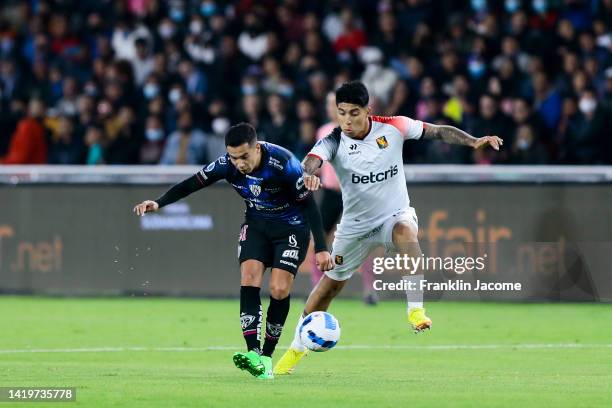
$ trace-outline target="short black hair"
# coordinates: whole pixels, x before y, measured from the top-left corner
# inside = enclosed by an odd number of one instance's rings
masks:
[[[342,84],[336,91],[336,104],[344,103],[348,103],[357,105],[362,107],[366,107],[369,101],[369,97],[368,90],[362,82],[358,81],[351,81]]]
[[[243,122],[230,127],[225,136],[225,146],[236,147],[243,145],[241,144],[247,143],[251,145],[257,141],[257,136],[255,128],[251,124]]]

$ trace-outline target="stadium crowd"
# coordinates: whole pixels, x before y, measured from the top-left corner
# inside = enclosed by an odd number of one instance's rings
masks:
[[[612,0],[435,0],[374,0],[348,1],[250,0],[228,1],[200,0],[4,0],[0,6],[0,164],[202,164],[225,152],[223,134],[233,122],[248,121],[256,127],[262,139],[285,146],[301,158],[314,144],[318,128],[327,122],[326,95],[348,79],[362,79],[372,95],[373,114],[404,115],[432,123],[455,125],[477,136],[496,134],[505,140],[503,152],[477,151],[435,142],[406,143],[406,163],[612,164]]]

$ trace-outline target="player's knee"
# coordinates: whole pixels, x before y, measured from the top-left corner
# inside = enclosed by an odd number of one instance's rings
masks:
[[[290,294],[291,285],[284,282],[270,282],[269,291],[270,289],[270,296],[275,299],[280,300],[286,298]]]
[[[418,229],[413,225],[409,223],[403,222],[399,222],[394,225],[393,230],[394,240],[398,240],[402,242],[418,242]]]
[[[241,272],[241,285],[244,286],[260,286],[261,280],[260,274],[256,271],[252,270],[244,270],[242,271]]]

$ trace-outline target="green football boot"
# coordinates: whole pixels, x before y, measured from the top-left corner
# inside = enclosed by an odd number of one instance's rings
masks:
[[[264,368],[264,372],[256,377],[259,379],[266,379],[270,380],[275,378],[274,377],[272,367],[272,358],[267,356],[261,356],[261,361],[263,364]]]
[[[233,358],[234,363],[239,369],[244,370],[248,372],[255,377],[259,376],[265,372],[265,368],[261,358],[259,354],[255,351],[250,351],[245,353],[243,352],[238,352],[234,353]]]

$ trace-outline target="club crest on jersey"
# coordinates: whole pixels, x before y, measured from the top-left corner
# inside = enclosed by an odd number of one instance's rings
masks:
[[[336,255],[335,258],[335,264],[338,265],[342,265],[343,263],[343,256],[339,255]]]
[[[388,147],[388,142],[385,136],[382,136],[376,139],[377,144],[380,149],[384,149],[384,148]]]
[[[298,246],[297,239],[295,234],[291,234],[289,237],[289,246],[294,248],[298,248]]]
[[[252,184],[248,186],[252,194],[257,197],[258,196],[260,195],[261,191],[261,187],[260,185],[256,185]]]

